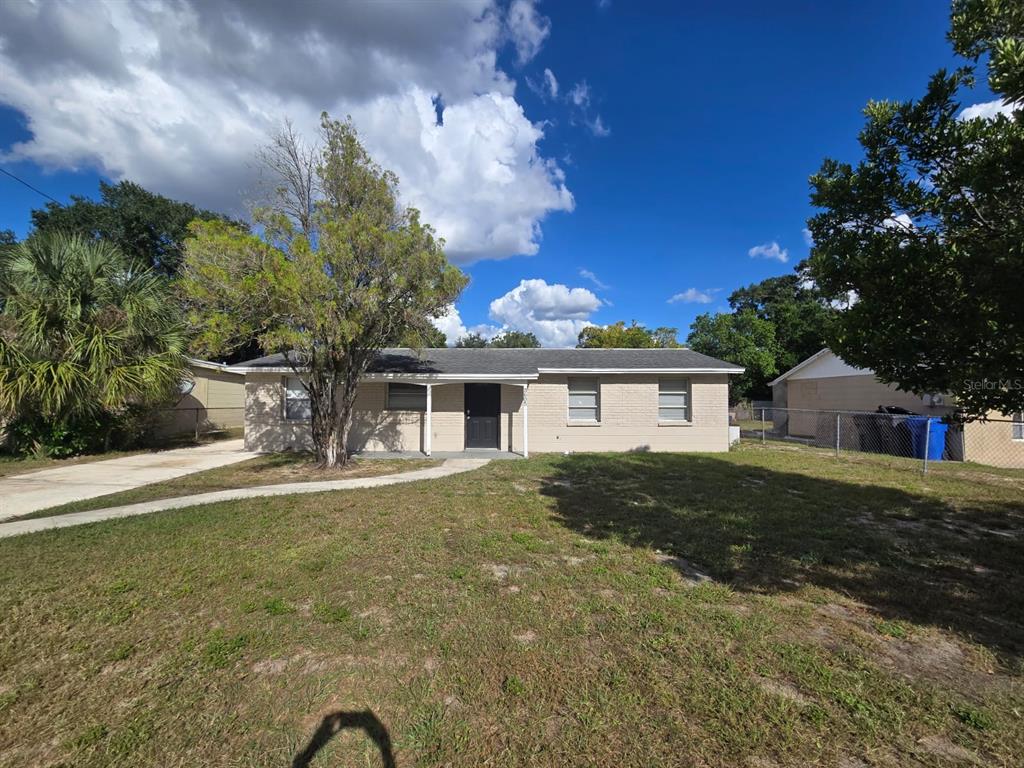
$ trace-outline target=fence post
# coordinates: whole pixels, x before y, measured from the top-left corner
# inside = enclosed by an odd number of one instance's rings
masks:
[[[761,428],[762,426],[761,435],[761,441],[763,445],[766,440],[765,434],[766,430],[765,414],[765,410],[763,407],[761,410]]]
[[[836,414],[836,433],[835,454],[838,459],[840,452],[840,425],[841,415],[838,411]]]
[[[927,474],[928,468],[929,440],[930,442],[930,427],[931,417],[926,417],[926,425],[923,456],[923,474]]]
[[[200,438],[200,426],[199,409],[195,407],[194,411],[195,415],[195,442],[198,443]]]

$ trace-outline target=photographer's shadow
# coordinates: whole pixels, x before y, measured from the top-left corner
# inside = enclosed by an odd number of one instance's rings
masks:
[[[346,729],[362,729],[375,744],[379,750],[384,768],[396,768],[396,763],[388,730],[371,710],[362,711],[339,711],[325,716],[305,748],[293,758],[292,768],[308,768],[316,754],[338,733]]]

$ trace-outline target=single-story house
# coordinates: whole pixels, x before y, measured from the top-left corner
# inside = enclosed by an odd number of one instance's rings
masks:
[[[955,399],[945,394],[916,394],[902,391],[880,381],[872,370],[856,368],[848,364],[826,347],[795,366],[771,382],[774,409],[791,409],[773,412],[775,429],[793,437],[814,437],[819,430],[819,411],[874,412],[881,406],[896,406],[918,414],[943,417],[956,411]],[[988,415],[989,421],[976,421],[965,424],[962,429],[950,433],[947,444],[951,449],[951,457],[999,467],[1024,468],[1024,413],[1009,415],[993,412]]]
[[[193,358],[188,358],[188,375],[182,380],[178,399],[170,408],[160,413],[156,430],[159,435],[191,434],[197,430],[201,432],[241,429],[244,425],[245,381],[244,374],[225,364]]]
[[[460,452],[469,449],[503,450],[515,453],[589,451],[725,451],[729,449],[728,376],[743,371],[735,365],[684,349],[496,349],[382,349],[359,384],[348,448],[353,452],[376,451]],[[248,450],[271,451],[308,448],[311,444],[308,394],[282,355],[272,355],[233,366],[231,370],[245,374],[245,443]]]

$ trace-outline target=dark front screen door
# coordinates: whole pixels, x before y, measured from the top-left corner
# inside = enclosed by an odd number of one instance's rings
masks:
[[[466,448],[499,448],[500,384],[465,384],[465,411],[466,423],[465,444]]]

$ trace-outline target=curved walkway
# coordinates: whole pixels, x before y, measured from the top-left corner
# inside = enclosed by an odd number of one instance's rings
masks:
[[[382,476],[324,481],[316,481],[259,486],[210,492],[188,496],[176,497],[102,509],[11,522],[0,524],[0,538],[112,519],[177,509],[229,500],[376,487],[445,477],[479,468],[489,463],[490,459],[447,459],[439,466]]]

